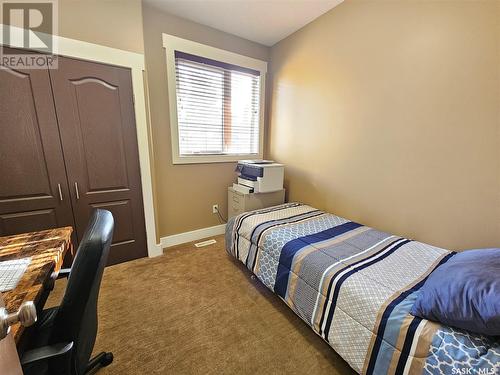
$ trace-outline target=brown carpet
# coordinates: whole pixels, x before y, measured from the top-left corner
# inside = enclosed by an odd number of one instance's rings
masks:
[[[142,259],[106,268],[101,289],[99,305],[99,328],[95,351],[112,351],[116,359],[108,368],[101,370],[99,374],[328,374],[354,374],[348,365],[277,297],[256,280],[251,279],[249,271],[226,254],[222,235],[216,244],[198,249],[189,244],[167,249],[163,256],[151,259]],[[56,303],[65,285],[58,284],[51,298],[51,304]]]

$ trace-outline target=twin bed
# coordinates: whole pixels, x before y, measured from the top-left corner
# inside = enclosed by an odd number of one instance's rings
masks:
[[[477,373],[491,375],[500,373],[500,342],[490,337],[470,333],[413,316],[409,312],[426,278],[435,268],[449,260],[453,252],[385,233],[299,203],[291,203],[242,214],[231,219],[226,228],[226,247],[228,252],[243,263],[258,279],[283,300],[286,304],[360,374],[452,374],[470,368]]]

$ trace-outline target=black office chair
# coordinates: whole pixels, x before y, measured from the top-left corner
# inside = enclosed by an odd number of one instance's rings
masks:
[[[68,276],[67,288],[60,306],[43,311],[35,327],[33,335],[34,341],[21,358],[24,374],[76,375],[92,374],[113,361],[112,353],[101,353],[92,359],[90,358],[95,342],[97,330],[97,304],[100,285],[112,240],[114,224],[113,216],[109,211],[97,209],[93,213],[79,247],[71,269],[59,273]]]

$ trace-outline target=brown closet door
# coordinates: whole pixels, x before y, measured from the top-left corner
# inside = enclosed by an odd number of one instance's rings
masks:
[[[0,236],[15,234],[52,228],[60,226],[74,225],[62,151],[52,96],[48,70],[14,70],[3,67],[0,71]]]
[[[129,69],[67,58],[60,58],[58,69],[50,71],[53,91],[66,165],[69,185],[74,209],[74,213],[79,239],[81,239],[93,208],[102,208],[111,211],[115,220],[115,230],[108,265],[147,256],[145,227],[133,100],[131,73]]]

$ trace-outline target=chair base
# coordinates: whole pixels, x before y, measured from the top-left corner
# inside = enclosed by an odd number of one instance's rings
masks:
[[[85,375],[90,375],[94,374],[100,369],[107,366],[113,362],[113,354],[110,352],[101,352],[90,360],[87,366],[86,370]]]

